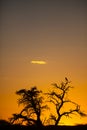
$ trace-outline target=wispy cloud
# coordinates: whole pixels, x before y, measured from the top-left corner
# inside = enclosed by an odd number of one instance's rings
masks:
[[[31,63],[34,64],[46,64],[46,62],[41,60],[32,60]]]

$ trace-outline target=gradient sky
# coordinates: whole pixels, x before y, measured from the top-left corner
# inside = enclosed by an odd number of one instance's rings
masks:
[[[87,35],[86,37],[87,31],[87,7],[86,0],[1,0],[0,9],[0,18],[1,16],[0,25],[0,66],[0,118],[4,118],[6,119],[10,117],[12,113],[17,113],[19,110],[17,103],[18,96],[15,95],[15,91],[24,88],[30,89],[29,88],[35,85],[40,89],[44,91],[48,91],[50,86],[54,82],[59,83],[64,80],[64,77],[67,77],[75,88],[70,92],[70,97],[76,102],[81,105],[82,110],[87,113]],[[79,123],[87,123],[87,118],[76,118],[78,117],[70,119],[70,121],[65,120],[61,122],[68,124]],[[38,60],[45,61],[47,64],[31,64],[31,60]]]

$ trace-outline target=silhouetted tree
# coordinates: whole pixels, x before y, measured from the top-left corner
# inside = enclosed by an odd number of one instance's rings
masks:
[[[20,113],[18,114],[13,114],[13,116],[14,117],[10,118],[10,122],[13,123],[16,121],[19,121],[17,120],[21,121],[22,124],[25,120],[27,123],[27,125],[34,125],[32,124],[40,126],[41,124],[42,126],[41,115],[43,110],[47,108],[47,105],[42,106],[44,105],[42,105],[43,101],[43,99],[41,95],[42,91],[37,90],[37,89],[36,87],[32,87],[30,90],[22,89],[16,92],[16,94],[20,95],[21,97],[22,98],[18,99],[18,104],[23,104],[24,106],[24,107]]]
[[[86,116],[86,114],[82,112],[81,113],[80,106],[79,105],[74,102],[73,102],[70,100],[66,98],[66,96],[68,92],[70,89],[71,88],[73,88],[68,84],[70,83],[68,79],[66,78],[65,77],[65,82],[63,82],[59,85],[55,84],[57,83],[51,85],[55,86],[54,87],[54,88],[51,92],[47,93],[47,94],[49,98],[49,102],[53,104],[54,105],[56,110],[56,114],[55,115],[51,114],[49,119],[54,121],[55,125],[58,125],[60,120],[61,120],[62,117],[71,115],[72,114],[77,113],[82,116]],[[72,108],[67,111],[61,111],[64,109],[62,109],[65,105],[66,103],[70,103],[75,106],[73,107],[75,108]]]
[[[36,88],[38,87],[32,87],[30,90],[22,89],[18,91],[16,91],[16,94],[20,96],[19,100],[18,98],[18,103],[19,105],[23,104],[24,105],[23,108],[20,113],[16,114],[17,113],[13,114],[13,117],[11,118],[10,119],[11,124],[15,124],[15,123],[19,124],[23,124],[24,122],[28,125],[34,125],[41,126],[43,125],[43,121],[42,121],[41,117],[43,110],[45,110],[49,108],[47,103],[47,105],[46,105],[43,102],[44,98],[42,96],[43,93]],[[46,93],[45,98],[48,98],[49,100],[48,102],[53,104],[55,108],[56,112],[54,115],[52,112],[49,118],[49,120],[54,121],[54,124],[55,126],[58,125],[62,117],[67,116],[69,117],[71,114],[77,113],[82,116],[86,116],[87,115],[80,110],[80,106],[74,102],[70,100],[67,98],[67,94],[72,87],[68,84],[70,84],[70,81],[66,78],[65,77],[65,82],[63,82],[59,85],[55,84],[57,83],[52,84],[54,88],[53,90],[48,93]],[[66,110],[65,111],[64,106],[69,103],[73,105],[74,107],[71,106],[71,108],[67,107],[70,109]],[[47,123],[47,118],[46,121]],[[46,99],[45,100],[46,102]]]

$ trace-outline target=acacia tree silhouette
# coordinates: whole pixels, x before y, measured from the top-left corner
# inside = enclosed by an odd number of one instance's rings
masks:
[[[46,105],[43,105],[43,99],[44,99],[41,94],[42,94],[42,91],[40,91],[36,88],[38,87],[32,87],[30,90],[22,89],[18,91],[16,91],[16,94],[20,96],[21,96],[18,100],[18,104],[22,105],[23,103],[24,107],[19,114],[13,114],[13,117],[10,118],[10,123],[14,124],[16,124],[14,123],[18,121],[21,124],[23,124],[25,121],[27,125],[35,125],[40,126],[44,125],[42,119],[41,121],[41,117],[43,110],[49,109],[47,102],[52,103],[54,105],[56,112],[54,115],[51,113],[49,119],[44,121],[48,122],[48,120],[54,121],[54,124],[55,126],[58,125],[62,117],[66,116],[70,116],[72,114],[77,113],[82,116],[87,116],[87,115],[80,110],[80,106],[76,103],[66,98],[67,96],[68,91],[69,93],[70,88],[73,88],[69,85],[70,81],[66,78],[65,77],[65,82],[61,82],[60,86],[55,83],[51,85],[53,85],[53,90],[51,92],[45,93],[45,98],[46,96],[45,102],[46,100],[47,99],[49,100],[46,102],[45,103]],[[68,110],[63,109],[65,111],[62,111],[62,108],[68,103],[68,104],[71,103],[74,107],[74,109],[71,105],[72,108]]]
[[[20,113],[18,114],[13,114],[13,116],[14,117],[10,118],[10,122],[13,123],[11,124],[16,123],[14,122],[20,119],[21,119],[21,123],[24,123],[22,122],[27,121],[27,125],[34,125],[32,124],[40,126],[42,125],[42,122],[40,118],[41,116],[42,111],[47,108],[47,105],[42,106],[44,105],[42,105],[43,99],[43,97],[39,95],[43,92],[38,90],[37,89],[36,87],[32,87],[30,90],[22,89],[16,92],[16,94],[20,95],[22,97],[18,100],[18,104],[23,104],[24,106],[24,107]]]
[[[76,103],[71,101],[72,100],[66,99],[66,96],[71,87],[69,84],[70,82],[65,76],[65,82],[63,82],[59,85],[55,84],[57,83],[51,84],[53,85],[55,89],[52,89],[54,90],[48,93],[45,93],[48,95],[49,101],[47,101],[51,103],[55,106],[56,112],[56,114],[55,115],[51,114],[49,120],[54,121],[54,125],[58,125],[60,121],[63,116],[68,116],[72,114],[77,113],[82,116],[86,116],[87,115],[80,110],[80,106]],[[75,106],[74,107],[74,108],[69,109],[69,111],[67,111],[61,112],[61,111],[63,107],[66,103],[70,103]]]

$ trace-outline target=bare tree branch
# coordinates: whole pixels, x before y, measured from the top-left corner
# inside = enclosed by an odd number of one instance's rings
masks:
[[[55,115],[51,115],[51,118],[50,119],[54,120],[55,124],[55,125],[59,124],[59,122],[61,119],[61,117],[66,116],[68,116],[72,114],[76,113],[82,116],[86,116],[87,115],[80,110],[80,106],[76,103],[70,100],[65,98],[68,91],[72,88],[74,88],[69,85],[70,81],[65,77],[65,82],[63,82],[59,85],[55,84],[57,83],[52,84],[54,88],[55,86],[56,90],[51,91],[48,95],[50,98],[49,102],[50,101],[55,106],[56,110],[57,118]],[[64,104],[66,104],[67,103],[72,103],[70,104],[75,105],[74,107],[76,108],[72,109],[71,109],[62,113],[61,110],[62,109]],[[60,89],[60,93],[59,91]]]

